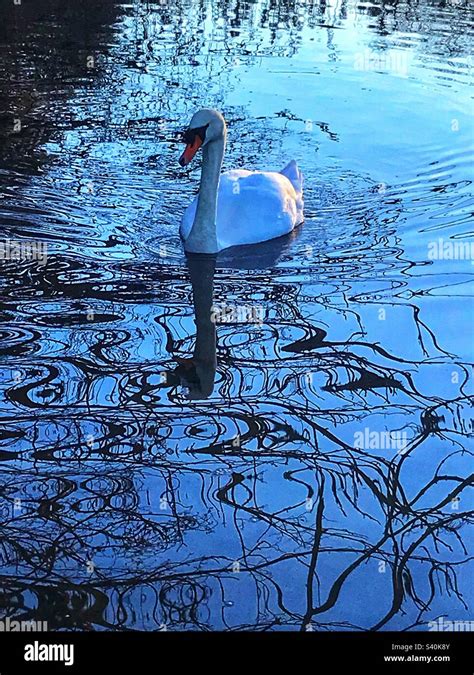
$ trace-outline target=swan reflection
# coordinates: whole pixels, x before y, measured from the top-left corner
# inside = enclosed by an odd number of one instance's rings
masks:
[[[174,372],[180,379],[180,384],[185,388],[189,399],[201,399],[209,397],[213,393],[216,368],[216,325],[212,319],[213,287],[216,264],[216,256],[211,254],[187,254],[187,265],[191,282],[196,330],[196,338],[192,358],[175,357],[179,364]]]
[[[188,358],[175,357],[178,365],[171,375],[171,383],[183,387],[186,397],[191,400],[207,399],[213,393],[217,366],[217,325],[223,321],[229,322],[244,320],[254,323],[261,323],[262,319],[258,312],[260,306],[249,306],[247,300],[245,305],[246,313],[235,317],[231,308],[221,303],[214,305],[214,279],[217,270],[225,278],[226,269],[257,270],[268,270],[274,267],[301,233],[298,229],[285,236],[255,245],[234,247],[217,254],[186,253],[186,262],[191,284],[196,333],[195,344],[192,356]],[[223,315],[226,307],[228,311],[226,319]]]

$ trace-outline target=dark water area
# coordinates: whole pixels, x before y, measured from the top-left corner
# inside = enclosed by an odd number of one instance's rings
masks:
[[[474,11],[465,0],[345,2],[259,0],[151,2],[0,0],[0,239],[1,247],[0,402],[0,618],[47,620],[50,630],[427,630],[432,620],[473,621],[472,300],[474,237],[472,230],[473,73],[469,31]],[[248,249],[186,258],[177,232],[183,211],[199,187],[200,163],[179,168],[180,132],[203,105],[221,109],[229,127],[224,168],[280,169],[294,157],[305,175],[305,222],[292,236]],[[19,246],[33,245],[31,256]]]

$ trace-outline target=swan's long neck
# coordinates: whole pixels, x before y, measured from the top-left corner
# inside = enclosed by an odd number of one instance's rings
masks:
[[[190,233],[185,242],[185,249],[190,252],[203,253],[214,253],[218,252],[216,225],[218,187],[225,146],[226,134],[224,129],[223,136],[211,142],[203,148],[203,159],[197,208],[193,225]]]

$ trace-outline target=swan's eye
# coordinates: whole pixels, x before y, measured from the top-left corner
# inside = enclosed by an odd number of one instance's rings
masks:
[[[195,141],[196,135],[201,139],[201,143],[203,143],[205,139],[206,132],[209,124],[206,125],[198,128],[190,128],[186,130],[183,134],[182,140],[188,145],[193,145]]]

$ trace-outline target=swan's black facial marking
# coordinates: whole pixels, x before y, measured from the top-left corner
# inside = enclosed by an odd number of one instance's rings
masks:
[[[186,143],[186,147],[179,160],[180,166],[184,167],[190,162],[204,142],[207,128],[208,128],[209,124],[201,127],[187,129],[183,134],[182,140]]]
[[[189,128],[183,132],[182,140],[188,145],[193,145],[197,134],[201,140],[201,143],[204,143],[207,129],[210,124],[205,124],[207,125],[197,128]]]

